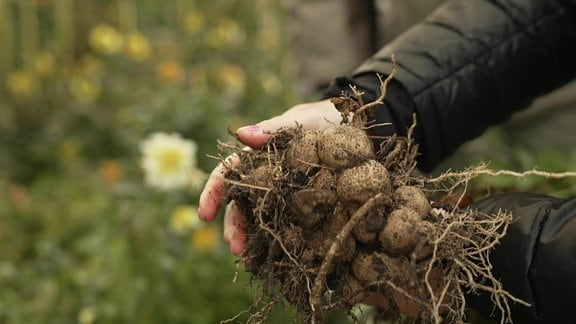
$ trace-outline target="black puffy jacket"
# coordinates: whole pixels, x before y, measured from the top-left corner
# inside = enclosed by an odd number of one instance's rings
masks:
[[[422,170],[430,170],[455,150],[462,143],[481,134],[487,127],[505,120],[513,113],[528,106],[535,98],[568,82],[576,77],[576,0],[461,0],[448,2],[425,19],[384,47],[349,76],[336,78],[326,93],[326,97],[339,95],[352,84],[365,92],[365,101],[371,101],[379,95],[379,83],[376,73],[385,75],[390,72],[390,55],[395,53],[398,63],[398,75],[389,87],[384,106],[375,110],[375,123],[391,122],[392,126],[373,127],[369,130],[376,135],[405,134],[415,112],[417,117],[415,137],[421,151],[419,165]],[[513,316],[517,323],[576,323],[576,199],[560,200],[547,196],[520,193],[489,198],[473,206],[487,211],[495,211],[501,208],[513,212],[517,220],[510,229],[503,242],[492,253],[495,274],[500,277],[506,289],[531,303],[532,307],[515,306]],[[471,303],[481,311],[490,312],[489,299],[471,298]]]

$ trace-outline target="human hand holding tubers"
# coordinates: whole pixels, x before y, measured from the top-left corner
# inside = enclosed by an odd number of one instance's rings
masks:
[[[382,294],[392,314],[398,319],[402,313],[430,322],[440,323],[447,318],[457,322],[464,318],[465,300],[464,291],[470,289],[483,290],[492,294],[498,308],[506,315],[507,301],[512,298],[492,275],[488,252],[504,234],[511,219],[507,214],[489,215],[469,210],[460,210],[434,202],[432,197],[445,189],[426,188],[427,179],[416,171],[417,146],[411,139],[415,124],[408,129],[406,137],[394,135],[384,139],[380,148],[375,150],[365,131],[369,116],[369,109],[382,102],[390,75],[383,83],[381,97],[374,102],[363,105],[360,94],[354,90],[354,96],[345,96],[313,104],[297,106],[282,115],[253,126],[239,129],[236,134],[240,142],[253,148],[248,150],[238,145],[221,143],[221,148],[235,151],[212,174],[200,198],[199,217],[208,221],[214,219],[225,199],[233,202],[226,210],[224,235],[232,252],[239,256],[260,286],[247,322],[260,323],[266,320],[275,306],[284,301],[292,305],[303,319],[311,323],[321,323],[326,312],[339,308],[350,311],[355,304]],[[270,127],[272,132],[268,134],[263,127]]]
[[[283,127],[294,127],[298,124],[305,130],[324,130],[334,124],[339,124],[342,118],[330,100],[321,101],[297,105],[280,115],[251,126],[243,127],[237,130],[235,134],[238,140],[248,147],[255,148],[262,147],[277,130]],[[219,164],[211,173],[200,196],[198,215],[202,221],[211,221],[215,219],[225,203],[226,195],[224,188],[224,175],[228,167],[237,166],[239,162],[238,157],[234,154]],[[245,246],[245,233],[240,225],[243,215],[235,205],[228,205],[224,217],[224,238],[228,244],[231,252],[237,256],[241,254]]]

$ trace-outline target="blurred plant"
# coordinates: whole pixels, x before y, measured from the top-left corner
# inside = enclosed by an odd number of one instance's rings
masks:
[[[246,78],[244,70],[239,65],[233,64],[223,64],[218,66],[215,72],[218,84],[221,88],[222,93],[232,99],[240,97],[244,93],[246,85]]]
[[[222,18],[214,27],[208,30],[208,35],[206,39],[206,44],[211,47],[216,49],[220,49],[229,46],[237,46],[244,43],[246,37],[245,32],[236,22],[235,20],[228,18]]]
[[[216,226],[208,224],[204,224],[201,228],[197,229],[192,233],[191,238],[191,243],[193,248],[199,251],[203,251],[203,252],[212,250],[219,245],[220,239],[219,231]]]
[[[72,97],[77,101],[81,103],[86,103],[86,104],[95,102],[101,94],[102,90],[101,85],[98,79],[94,77],[88,76],[80,75],[72,77],[69,83],[69,91]]]
[[[54,55],[47,51],[40,51],[36,56],[33,63],[35,72],[40,76],[45,78],[49,78],[53,76],[55,72],[56,68],[56,64]]]
[[[246,277],[242,275],[243,284],[231,284],[235,272],[233,260],[219,236],[220,225],[202,223],[196,218],[194,205],[178,203],[185,197],[170,199],[143,190],[138,182],[117,181],[112,190],[106,190],[110,185],[97,174],[80,173],[39,179],[31,187],[0,182],[0,187],[7,188],[9,195],[0,196],[0,312],[0,320],[4,323],[119,322],[180,322],[213,323],[231,317],[247,307],[250,301],[250,294],[245,285]],[[76,181],[80,175],[83,181]]]
[[[143,35],[139,33],[131,33],[126,36],[125,45],[125,52],[128,57],[137,62],[142,62],[149,58],[151,51],[151,47],[148,39]]]
[[[90,36],[89,41],[90,45],[96,53],[104,55],[111,55],[118,54],[123,49],[124,45],[124,35],[115,28],[107,24],[99,24],[94,26],[90,32]]]
[[[198,222],[192,202],[197,200],[208,170],[215,166],[216,138],[228,139],[227,127],[254,122],[283,110],[297,99],[291,91],[291,75],[286,60],[285,38],[281,27],[283,15],[280,3],[258,0],[258,4],[233,0],[195,1],[63,0],[59,1],[0,1],[0,112],[0,190],[8,194],[0,196],[0,323],[123,322],[178,322],[215,323],[231,317],[248,307],[252,299],[242,272],[236,286],[231,283],[237,268],[220,236],[222,220],[208,224]],[[259,79],[267,73],[275,76],[283,91],[276,92]],[[263,28],[276,47],[259,47]],[[155,133],[164,135],[152,140]]]
[[[104,182],[109,185],[113,185],[118,183],[121,179],[122,175],[122,169],[120,165],[117,160],[112,159],[108,159],[100,163],[100,169],[99,167],[100,174]]]
[[[6,83],[8,89],[10,94],[17,98],[25,98],[30,96],[38,90],[39,86],[38,81],[35,74],[31,71],[25,70],[16,70],[8,75]]]
[[[175,208],[172,212],[170,219],[170,227],[175,233],[179,234],[183,234],[192,230],[200,228],[202,224],[197,215],[197,207],[190,205],[180,205]]]
[[[167,59],[160,62],[156,67],[156,72],[157,78],[160,82],[170,84],[175,84],[179,83],[183,81],[185,72],[183,67],[181,63],[175,59]]]
[[[180,235],[190,235],[190,243],[192,248],[196,251],[205,252],[210,251],[218,247],[220,243],[219,229],[214,225],[205,223],[199,220],[197,213],[197,207],[192,205],[180,205],[173,210],[170,219],[170,226],[171,230]]]
[[[199,33],[205,27],[206,19],[205,15],[201,12],[197,10],[190,10],[185,13],[184,19],[184,26],[187,31],[193,34]]]

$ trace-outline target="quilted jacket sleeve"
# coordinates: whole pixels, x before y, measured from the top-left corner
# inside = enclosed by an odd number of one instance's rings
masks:
[[[392,126],[373,127],[370,131],[376,135],[403,134],[412,121],[412,115],[416,112],[418,124],[415,136],[421,150],[420,167],[424,170],[430,170],[450,154],[463,142],[479,135],[489,126],[505,120],[515,111],[528,106],[533,99],[573,79],[576,75],[576,0],[468,0],[447,2],[422,22],[414,26],[383,48],[356,70],[352,75],[336,79],[328,90],[325,96],[336,96],[349,89],[349,84],[355,85],[366,93],[365,100],[372,100],[379,94],[377,73],[386,75],[390,70],[390,55],[395,53],[398,63],[398,74],[394,83],[390,86],[384,108],[375,110],[375,123],[392,122]]]
[[[563,200],[543,195],[527,193],[512,193],[489,198],[470,206],[488,213],[495,213],[503,209],[515,215],[515,221],[510,227],[506,235],[498,246],[491,252],[490,259],[494,266],[493,273],[503,283],[503,287],[516,296],[530,303],[532,307],[528,308],[519,304],[512,304],[512,312],[514,323],[576,323],[576,230],[576,199]],[[488,296],[481,296],[470,295],[468,301],[476,310],[489,315],[493,309]]]

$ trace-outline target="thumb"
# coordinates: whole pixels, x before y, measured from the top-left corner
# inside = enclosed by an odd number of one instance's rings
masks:
[[[270,134],[265,134],[261,126],[259,125],[252,125],[248,126],[244,126],[236,130],[235,134],[239,141],[248,146],[254,148],[258,148],[265,144],[265,143],[270,136]]]
[[[284,119],[279,116],[266,120],[254,125],[246,126],[240,128],[236,130],[235,134],[240,142],[244,144],[253,148],[258,148],[264,145],[274,132],[280,128],[289,125]],[[291,122],[292,126],[294,126],[296,122]]]
[[[300,124],[304,130],[322,130],[327,128],[335,123],[339,123],[342,119],[340,112],[334,106],[329,99],[321,101],[297,105],[280,115],[253,125],[240,128],[236,131],[237,138],[244,144],[253,148],[258,148],[264,145],[274,132],[283,127],[294,127]]]

